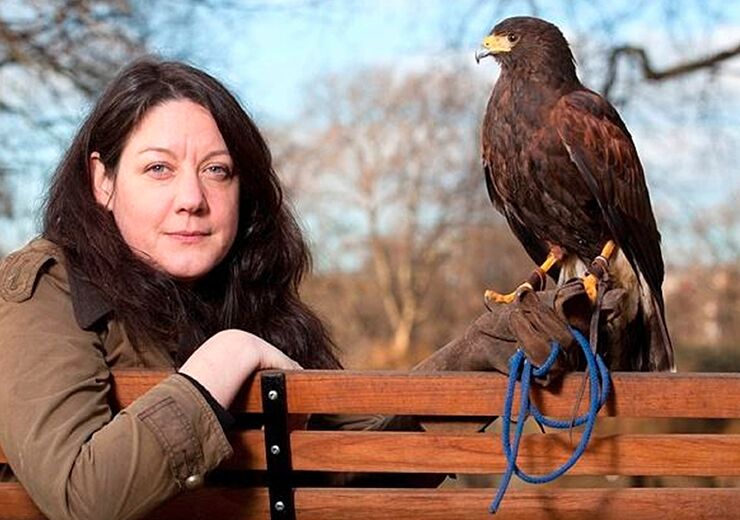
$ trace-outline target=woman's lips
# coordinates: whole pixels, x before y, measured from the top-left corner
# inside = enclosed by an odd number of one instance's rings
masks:
[[[200,241],[211,234],[209,232],[191,231],[177,231],[175,232],[170,232],[166,233],[166,235],[180,242],[185,243],[195,243]]]

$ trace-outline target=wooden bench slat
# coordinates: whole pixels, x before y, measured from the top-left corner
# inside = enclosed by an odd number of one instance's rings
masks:
[[[417,472],[486,474],[502,473],[506,468],[499,435],[392,432],[336,432],[294,431],[291,436],[293,468],[297,470],[330,471]],[[585,454],[570,471],[571,475],[612,475],[740,476],[740,434],[618,434],[593,437]],[[538,474],[548,473],[568,459],[573,450],[568,433],[537,434],[523,436],[518,459],[519,464],[525,471]],[[246,431],[230,436],[236,455],[224,464],[224,468],[264,470],[266,466],[263,432],[259,431]],[[575,432],[574,443],[578,442],[580,433]]]
[[[400,414],[441,415],[498,415],[502,413],[507,379],[500,374],[476,372],[464,373],[425,373],[332,371],[308,371],[288,372],[287,381],[290,411],[296,413]],[[711,374],[677,373],[623,373],[612,374],[615,391],[602,414],[635,417],[740,418],[740,373]],[[535,401],[544,413],[568,418],[572,413],[573,397],[581,387],[582,374],[567,374],[557,389],[534,389]],[[126,370],[115,372],[115,395],[123,407],[127,405],[170,373]],[[260,412],[259,374],[234,404],[233,409],[239,411]],[[588,399],[586,395],[581,403],[583,412],[587,409]]]
[[[269,520],[269,512],[268,493],[266,488],[203,488],[198,490],[184,493],[159,508],[147,517],[152,520],[211,520],[215,518],[234,519]],[[45,520],[46,518],[32,501],[22,486],[17,483],[0,483],[0,520]]]
[[[184,493],[162,506],[146,517],[149,520],[211,520],[215,519],[244,520],[270,520],[268,490],[264,488],[203,488],[198,490]]]
[[[372,490],[354,489],[301,489],[296,492],[296,502],[300,520],[354,520],[358,518],[370,520],[409,520],[413,519],[438,520],[468,519],[495,520],[551,520],[557,518],[566,518],[570,520],[625,520],[654,520],[661,517],[676,520],[717,519],[735,519],[740,508],[740,489],[686,489],[682,488],[602,489],[575,490],[550,488],[533,491],[509,490],[494,518],[487,511],[495,490],[383,490],[381,495]]]
[[[0,517],[4,520],[36,520],[45,518],[35,505],[23,487],[17,483],[0,483]]]
[[[289,403],[289,410],[295,413],[322,413],[448,414],[451,409],[459,415],[497,415],[502,413],[507,380],[503,375],[490,373],[420,374],[387,373],[383,374],[340,372],[326,373],[292,373],[287,379]],[[604,414],[635,417],[740,417],[740,374],[716,375],[710,379],[696,375],[620,373],[613,376],[616,397],[609,402]],[[571,374],[565,377],[558,393],[537,389],[534,393],[536,403],[545,414],[569,417],[573,410],[573,396],[577,395],[582,383],[582,374]],[[588,402],[587,396],[582,403],[583,411],[587,410]]]
[[[553,518],[619,520],[627,517],[631,520],[651,520],[662,517],[672,520],[727,519],[735,518],[740,507],[740,490],[736,488],[642,488],[556,489],[551,487],[535,490],[509,490],[495,518],[506,520],[549,520]],[[439,490],[355,489],[350,488],[300,488],[294,493],[299,520],[353,520],[360,518],[371,520],[408,520],[422,518],[427,520],[492,519],[487,510],[495,491],[491,489]],[[150,515],[150,520],[201,519],[219,518],[260,520],[269,519],[267,490],[263,488],[231,489],[206,489],[182,494]],[[44,518],[19,484],[0,483],[0,511],[4,520],[40,520]]]
[[[477,474],[502,473],[507,468],[499,435],[473,434],[463,435],[397,432],[294,432],[291,437],[293,468],[297,470],[393,472],[463,473]],[[694,434],[623,434],[593,438],[585,454],[569,472],[570,475],[614,475],[740,476],[740,435]],[[573,450],[567,433],[542,435],[538,433],[523,436],[517,461],[521,468],[533,474],[548,473],[569,459]],[[580,435],[575,433],[574,444],[578,442]]]

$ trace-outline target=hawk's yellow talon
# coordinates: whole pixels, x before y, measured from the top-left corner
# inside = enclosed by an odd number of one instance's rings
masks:
[[[583,278],[583,282],[584,288],[591,302],[595,304],[597,299],[598,285],[598,280],[593,274],[589,274]]]
[[[536,269],[530,277],[530,280],[523,283],[513,292],[506,294],[502,294],[492,290],[486,290],[484,294],[484,299],[487,304],[505,304],[512,303],[516,298],[519,293],[523,290],[535,290],[535,285],[538,290],[543,290],[546,283],[545,274],[558,262],[558,258],[555,253],[551,250],[543,264]]]
[[[484,297],[487,302],[493,304],[505,304],[512,303],[516,298],[520,292],[527,290],[533,290],[533,286],[529,282],[525,282],[518,287],[515,291],[507,294],[501,294],[491,290],[485,290]]]
[[[594,259],[592,266],[598,269],[597,271],[598,277],[594,274],[590,273],[583,278],[583,282],[584,288],[591,302],[595,305],[598,295],[598,288],[599,278],[607,272],[610,258],[613,256],[617,248],[616,244],[613,240],[609,240],[604,246],[599,256]]]
[[[516,296],[516,291],[507,294],[503,294],[496,292],[492,290],[486,290],[484,294],[484,298],[488,303],[493,304],[507,304],[513,302]]]

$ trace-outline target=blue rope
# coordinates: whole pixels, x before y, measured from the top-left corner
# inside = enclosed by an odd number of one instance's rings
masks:
[[[569,421],[553,420],[543,415],[529,397],[531,377],[543,377],[548,373],[560,352],[560,347],[556,341],[551,343],[551,351],[545,363],[539,367],[534,367],[519,348],[509,362],[509,375],[502,428],[502,438],[503,448],[507,461],[507,467],[495,497],[489,507],[489,513],[495,513],[499,507],[513,474],[528,483],[544,483],[552,481],[561,476],[576,463],[584,452],[590,439],[598,412],[605,402],[610,391],[610,379],[608,370],[600,355],[592,353],[588,340],[577,330],[571,327],[571,332],[581,347],[586,358],[590,387],[590,404],[588,413]],[[550,473],[540,476],[529,475],[517,466],[516,461],[525,421],[530,414],[539,424],[558,429],[568,429],[574,426],[586,425],[578,445],[569,459],[561,466]],[[520,406],[513,443],[510,437],[510,423],[516,383],[521,377]]]

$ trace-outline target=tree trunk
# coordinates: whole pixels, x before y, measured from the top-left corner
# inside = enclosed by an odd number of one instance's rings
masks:
[[[409,353],[414,325],[414,321],[413,317],[404,317],[398,321],[395,329],[391,346],[392,359],[399,360],[405,358]]]

